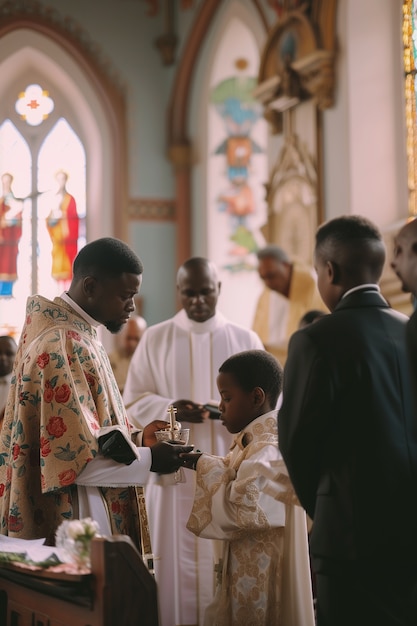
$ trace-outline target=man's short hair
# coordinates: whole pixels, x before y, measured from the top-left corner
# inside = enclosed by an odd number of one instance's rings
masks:
[[[319,246],[327,239],[344,244],[358,241],[371,240],[382,241],[382,236],[376,225],[366,218],[358,215],[349,215],[335,218],[325,223],[319,227],[316,233],[316,245]]]
[[[358,278],[366,272],[372,276],[374,280],[378,281],[382,273],[385,260],[385,247],[382,236],[376,225],[366,218],[358,215],[349,215],[332,219],[319,227],[316,233],[316,253],[325,256],[326,260],[334,262],[344,269],[347,275]]]
[[[279,263],[291,263],[291,259],[285,250],[281,247],[277,245],[271,244],[258,250],[256,254],[259,261],[260,260],[266,258],[272,258]]]
[[[107,276],[118,276],[124,273],[128,273],[139,275],[143,273],[143,265],[140,259],[132,249],[125,243],[118,239],[110,237],[106,237],[95,240],[89,243],[82,248],[75,259],[73,266],[73,272],[74,278],[79,279],[88,276],[94,276],[103,278]]]
[[[233,375],[239,387],[248,392],[252,391],[255,387],[259,387],[263,389],[272,406],[275,406],[282,389],[283,373],[283,369],[274,356],[263,350],[248,350],[236,354],[228,358],[219,368],[219,372],[224,373],[229,373]]]
[[[197,268],[207,268],[211,272],[213,279],[217,282],[219,279],[218,273],[218,269],[215,263],[205,257],[195,256],[189,258],[178,268],[177,275],[177,286],[184,273]]]

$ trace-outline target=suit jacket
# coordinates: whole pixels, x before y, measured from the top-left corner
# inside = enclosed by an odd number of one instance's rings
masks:
[[[397,556],[406,555],[416,550],[417,540],[417,421],[413,410],[405,336],[407,317],[393,310],[376,290],[355,291],[342,299],[332,314],[295,333],[291,339],[288,358],[284,373],[283,404],[278,417],[279,444],[299,499],[314,522],[311,537],[312,558],[350,559],[365,558],[377,553]]]
[[[407,345],[412,384],[412,388],[414,393],[414,400],[415,412],[417,416],[417,309],[411,316],[408,323],[407,322],[406,335]]]

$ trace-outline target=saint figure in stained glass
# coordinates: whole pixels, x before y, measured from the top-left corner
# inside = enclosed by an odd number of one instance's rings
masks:
[[[15,198],[12,189],[13,176],[9,173],[4,173],[1,178],[2,186],[2,195],[0,199],[0,296],[12,296],[13,285],[17,278],[17,260],[19,243],[22,235],[22,215],[23,205],[22,201]]]
[[[67,191],[66,186],[68,178],[68,174],[62,170],[57,172],[55,177],[58,184],[58,191],[52,196],[53,206],[47,218],[47,227],[52,243],[52,275],[55,280],[61,283],[63,288],[67,287],[72,277],[72,265],[78,250],[79,222],[75,198]]]

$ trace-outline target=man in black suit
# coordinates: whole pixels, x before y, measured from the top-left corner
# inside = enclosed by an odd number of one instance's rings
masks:
[[[296,332],[290,340],[289,354],[284,373],[283,404],[278,417],[280,447],[300,502],[313,520],[310,544],[316,583],[318,626],[405,626],[417,624],[417,614],[412,599],[417,580],[417,420],[413,411],[405,337],[407,317],[392,310],[380,294],[378,285],[385,259],[385,249],[380,233],[371,222],[359,216],[345,216],[330,221],[320,227],[316,234],[315,261],[320,293],[331,314]]]

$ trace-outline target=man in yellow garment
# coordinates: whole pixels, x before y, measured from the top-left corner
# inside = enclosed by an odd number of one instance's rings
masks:
[[[314,309],[328,311],[319,294],[316,283],[315,271],[312,267],[290,259],[286,252],[279,246],[270,244],[257,252],[258,262],[258,274],[265,284],[265,288],[258,300],[252,327],[263,343],[266,350],[274,355],[282,365],[285,363],[289,338],[297,329],[301,318],[308,311]]]

